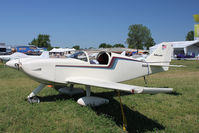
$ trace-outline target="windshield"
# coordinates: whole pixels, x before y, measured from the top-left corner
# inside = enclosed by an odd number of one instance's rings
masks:
[[[77,52],[69,56],[69,58],[74,58],[80,60],[88,62],[86,61],[88,61],[86,53],[82,51],[78,52]]]

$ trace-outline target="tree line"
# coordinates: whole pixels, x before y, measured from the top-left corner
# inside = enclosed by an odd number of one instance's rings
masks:
[[[126,40],[127,46],[128,44],[128,48],[133,48],[138,50],[139,49],[144,49],[144,48],[148,49],[152,46],[155,45],[155,42],[151,35],[149,28],[141,24],[133,24],[135,25],[130,25],[128,29],[128,36]],[[54,47],[51,46],[50,39],[50,35],[44,34],[39,34],[38,37],[33,39],[29,44],[30,45],[35,45],[33,46],[48,48],[46,49],[50,50]],[[118,47],[123,48],[125,47],[124,44],[120,44],[120,43],[113,45],[105,43],[101,43],[100,45],[99,43],[99,48],[113,48]],[[194,40],[194,33],[195,32],[191,31],[187,33],[186,38],[187,41]],[[78,45],[76,45],[72,47],[78,50],[80,49],[80,46]]]
[[[32,45],[43,48],[47,48],[49,50],[53,49],[52,48],[50,41],[50,35],[44,34],[39,34],[38,37],[33,39],[29,44],[30,45]]]

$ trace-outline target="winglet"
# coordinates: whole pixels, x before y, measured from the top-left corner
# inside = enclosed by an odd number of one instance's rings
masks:
[[[142,93],[152,94],[161,93],[168,93],[173,91],[173,88],[144,88]]]
[[[136,86],[138,87],[133,90],[132,91],[133,94],[149,94],[164,93],[168,93],[173,91],[173,88],[156,88],[144,87],[140,87]]]

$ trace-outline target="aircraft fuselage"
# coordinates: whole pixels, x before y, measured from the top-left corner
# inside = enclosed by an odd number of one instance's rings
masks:
[[[31,59],[23,61],[23,59],[20,60],[22,70],[28,75],[35,80],[41,83],[50,84],[67,84],[67,78],[79,77],[88,78],[98,79],[103,80],[115,82],[119,82],[128,80],[136,78],[150,74],[156,72],[162,71],[161,67],[157,67],[155,72],[146,62],[138,61],[140,60],[135,60],[131,58],[118,55],[119,56],[112,56],[112,57],[107,65],[97,64],[90,64],[88,60],[88,62],[71,58],[63,59]]]

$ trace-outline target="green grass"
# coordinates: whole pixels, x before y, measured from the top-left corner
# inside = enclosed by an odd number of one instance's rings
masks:
[[[109,104],[94,108],[88,107],[82,107],[75,102],[80,97],[85,95],[83,94],[74,97],[70,97],[63,95],[59,95],[58,92],[51,88],[46,88],[39,93],[42,102],[38,104],[29,104],[25,99],[30,92],[36,87],[38,86],[38,83],[30,79],[25,75],[19,71],[8,68],[0,64],[0,132],[31,132],[35,133],[64,132],[76,133],[80,132],[91,133],[112,133],[122,132],[122,118],[121,116],[119,100],[115,91],[94,87],[92,87],[92,95],[104,97],[110,100]],[[134,95],[125,93],[122,93],[122,100],[124,109],[127,119],[127,128],[128,132],[174,132],[172,133],[181,132],[199,132],[199,61],[173,61],[172,64],[182,64],[188,67],[180,68],[172,68],[167,72],[158,73],[147,77],[148,85],[154,87],[169,87],[174,88],[174,93],[170,94],[157,94],[153,95],[147,94]],[[124,83],[129,84],[144,86],[143,78],[138,78],[138,79],[127,81]],[[79,85],[77,87],[85,87]]]

